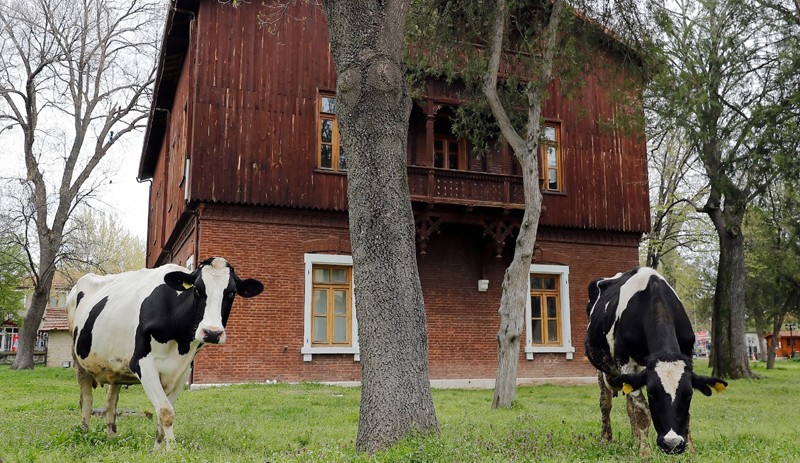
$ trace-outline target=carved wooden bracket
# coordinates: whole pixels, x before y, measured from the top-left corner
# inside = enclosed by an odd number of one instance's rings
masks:
[[[498,220],[484,223],[484,236],[489,236],[494,241],[496,253],[496,259],[502,259],[502,251],[506,241],[519,227],[517,223]]]
[[[425,256],[427,248],[428,241],[431,235],[439,232],[439,227],[442,222],[441,218],[433,216],[427,213],[423,213],[416,216],[415,219],[416,237],[420,256]]]

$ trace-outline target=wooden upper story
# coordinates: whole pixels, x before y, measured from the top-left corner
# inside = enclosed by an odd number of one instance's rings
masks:
[[[339,148],[335,117],[335,68],[330,51],[324,11],[305,2],[295,2],[274,34],[259,27],[257,19],[264,8],[259,2],[243,3],[237,8],[217,1],[173,0],[169,13],[152,108],[140,164],[139,179],[152,179],[149,212],[148,254],[164,246],[180,220],[198,203],[208,202],[346,211],[346,154]],[[610,129],[603,123],[622,110],[610,95],[617,90],[613,83],[626,76],[612,75],[602,63],[615,59],[611,51],[597,50],[597,66],[584,76],[583,83],[569,99],[562,97],[558,81],[553,83],[542,113],[547,123],[542,151],[542,187],[545,194],[541,225],[586,229],[640,233],[650,229],[644,133]],[[409,123],[408,174],[411,197],[415,204],[478,207],[506,211],[523,209],[520,168],[505,146],[483,157],[475,156],[469,144],[450,135],[450,115],[460,101],[443,82],[431,81],[415,101]]]

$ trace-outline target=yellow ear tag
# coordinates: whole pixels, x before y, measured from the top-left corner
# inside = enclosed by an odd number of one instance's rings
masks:
[[[623,393],[625,394],[629,394],[634,391],[633,387],[630,384],[626,383],[624,383],[622,389]]]
[[[718,382],[714,384],[713,388],[718,392],[722,392],[726,390],[726,386],[722,383],[720,382]]]
[[[193,285],[187,282],[183,282],[183,287],[186,289],[188,289],[192,288]]]

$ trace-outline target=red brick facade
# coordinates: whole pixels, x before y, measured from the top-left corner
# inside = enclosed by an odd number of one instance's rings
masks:
[[[265,293],[251,300],[238,298],[228,323],[228,345],[207,347],[198,355],[193,379],[194,383],[221,383],[274,380],[283,381],[354,381],[360,378],[360,367],[351,354],[315,354],[310,362],[303,361],[304,257],[305,252],[349,253],[347,222],[344,214],[308,211],[292,212],[254,208],[219,209],[207,211],[200,221],[199,253],[203,258],[217,254],[228,258],[240,276],[257,278],[265,283]],[[496,334],[499,324],[498,310],[501,293],[501,281],[513,250],[508,245],[499,261],[487,251],[480,227],[450,226],[431,238],[425,256],[417,257],[429,327],[430,379],[493,379],[496,372]],[[583,354],[583,340],[586,323],[586,287],[591,280],[601,276],[608,276],[637,264],[637,236],[610,241],[600,239],[596,233],[577,231],[570,233],[542,229],[537,246],[536,262],[568,265],[570,270],[569,282],[572,344],[575,348],[574,359],[568,360],[565,354],[536,354],[531,361],[520,353],[518,378],[591,377],[595,373]],[[483,277],[489,280],[488,291],[479,293],[476,282]]]

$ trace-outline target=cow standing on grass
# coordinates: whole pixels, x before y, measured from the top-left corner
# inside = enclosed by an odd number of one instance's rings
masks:
[[[225,328],[235,296],[254,297],[263,291],[263,284],[254,279],[240,279],[226,260],[221,258],[211,258],[202,262],[194,272],[175,264],[112,275],[100,276],[91,273],[80,278],[68,296],[67,309],[69,324],[73,339],[72,348],[80,387],[81,427],[88,430],[92,407],[92,389],[98,384],[108,384],[105,412],[108,437],[116,435],[115,416],[120,387],[127,384],[141,383],[154,408],[158,426],[154,448],[158,449],[166,442],[167,449],[174,440],[174,404],[189,376],[195,354],[205,344],[223,344],[226,340]]]
[[[647,439],[651,416],[657,435],[657,446],[666,453],[678,454],[693,446],[689,430],[689,410],[694,388],[709,397],[713,389],[721,392],[728,384],[721,379],[697,375],[693,372],[692,357],[695,338],[690,322],[678,297],[663,277],[651,268],[637,268],[630,271],[594,281],[589,285],[588,324],[585,346],[588,359],[599,370],[600,404],[602,416],[602,438],[611,440],[610,412],[613,398],[620,389],[627,395],[627,408],[634,434],[639,440],[639,454],[644,457],[651,455]],[[647,390],[647,402],[640,391],[644,385]]]

